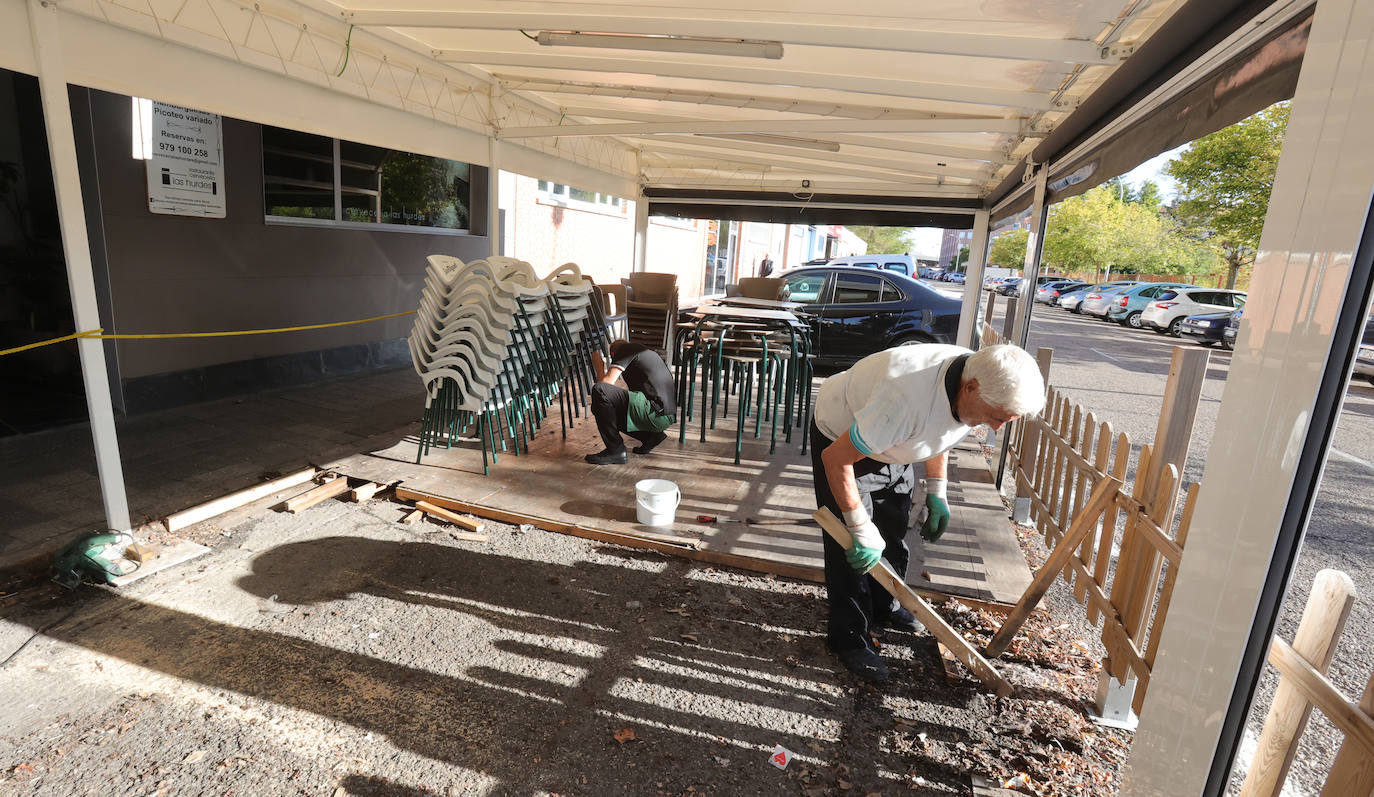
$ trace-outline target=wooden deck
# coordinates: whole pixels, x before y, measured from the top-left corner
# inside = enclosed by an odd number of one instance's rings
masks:
[[[609,540],[620,534],[649,543],[645,546],[705,561],[818,581],[822,578],[821,530],[809,517],[816,507],[811,481],[810,454],[801,454],[799,431],[790,445],[779,441],[776,455],[768,456],[766,439],[746,439],[741,465],[733,465],[733,417],[708,434],[707,443],[697,443],[698,424],[693,422],[687,443],[679,445],[674,434],[649,456],[630,455],[629,465],[597,467],[584,463],[583,454],[602,448],[592,420],[584,417],[562,438],[555,410],[525,455],[502,454],[488,477],[482,475],[480,450],[475,440],[430,452],[416,465],[416,438],[409,437],[384,450],[355,455],[330,464],[330,468],[349,476],[389,484],[449,502],[461,511]],[[952,452],[949,487],[951,527],[937,544],[924,543],[914,527],[907,538],[913,552],[906,581],[919,591],[989,604],[1013,605],[1032,579],[980,451],[970,442]],[[648,527],[636,523],[634,483],[647,477],[673,480],[682,491],[682,501],[673,527]],[[694,522],[696,515],[717,515],[714,525]]]

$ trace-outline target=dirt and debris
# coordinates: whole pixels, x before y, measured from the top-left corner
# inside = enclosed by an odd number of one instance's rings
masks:
[[[997,663],[1017,692],[999,700],[958,665],[951,685],[935,642],[928,634],[886,633],[881,650],[894,679],[877,688],[851,678],[824,647],[825,598],[821,585],[717,568],[538,530],[490,523],[488,543],[461,541],[400,524],[408,509],[397,503],[332,501],[296,517],[277,513],[192,528],[216,549],[206,557],[118,592],[88,586],[71,595],[43,587],[0,599],[0,659],[19,641],[75,608],[0,672],[0,793],[20,795],[64,793],[394,795],[513,793],[558,795],[871,794],[966,795],[975,776],[1003,788],[1040,796],[1113,794],[1131,736],[1092,725],[1087,716],[1096,679],[1095,637],[1061,581]],[[996,616],[951,602],[936,608],[974,644],[985,643],[998,626]],[[785,770],[771,759],[778,747],[790,752]]]

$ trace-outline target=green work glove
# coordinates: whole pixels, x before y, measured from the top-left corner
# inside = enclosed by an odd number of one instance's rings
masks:
[[[947,529],[950,514],[946,499],[947,480],[938,478],[926,478],[926,485],[927,494],[925,502],[927,511],[926,516],[922,524],[921,535],[924,540],[933,542],[939,539]]]
[[[846,558],[851,567],[860,573],[866,574],[878,564],[885,548],[885,543],[878,529],[862,506],[856,509],[844,512],[845,521],[852,538],[852,545],[846,552]]]

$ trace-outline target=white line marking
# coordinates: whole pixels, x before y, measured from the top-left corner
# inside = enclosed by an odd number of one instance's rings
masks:
[[[1329,448],[1329,453],[1338,458],[1361,465],[1370,470],[1374,470],[1374,463],[1339,450],[1334,448]]]
[[[1122,362],[1122,360],[1104,352],[1099,349],[1095,348],[1090,348],[1090,350],[1110,359],[1118,362]]]

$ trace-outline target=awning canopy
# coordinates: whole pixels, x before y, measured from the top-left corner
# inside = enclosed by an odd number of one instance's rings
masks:
[[[747,194],[748,202],[729,205],[731,217],[834,223],[858,213],[869,222],[967,227],[972,210],[1015,197],[1029,162],[1091,172],[1078,185],[1119,173],[1188,136],[1208,132],[1289,93],[1305,39],[1292,26],[1305,5],[1234,0],[1074,0],[973,4],[960,0],[865,0],[842,6],[817,0],[755,0],[746,7],[569,2],[506,0],[496,5],[432,0],[180,0],[175,3],[65,0],[59,4],[67,81],[295,129],[486,164],[637,199],[642,188],[658,213]],[[1242,89],[1188,105],[1184,123],[1142,127],[1129,146],[1112,151],[1087,139],[1122,137],[1109,122],[1163,108],[1230,66]],[[35,71],[24,3],[11,2],[0,13],[0,67]],[[1266,44],[1286,34],[1277,56]]]

